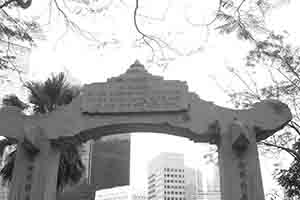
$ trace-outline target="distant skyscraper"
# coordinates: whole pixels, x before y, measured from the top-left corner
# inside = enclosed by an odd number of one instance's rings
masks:
[[[185,199],[190,200],[196,200],[197,185],[196,184],[196,170],[191,168],[185,167]]]
[[[202,171],[198,169],[196,169],[185,167],[185,183],[186,181],[185,188],[185,194],[186,200],[202,200],[203,198],[203,178]]]
[[[218,166],[214,163],[210,163],[208,167],[210,169],[210,173],[207,173],[210,175],[206,175],[205,178],[205,182],[206,188],[204,192],[207,200],[219,200],[221,199],[220,186],[220,179],[219,170]]]
[[[148,169],[148,199],[151,200],[221,200],[220,192],[219,179],[218,167],[214,165],[209,167],[210,172],[206,172],[201,169],[195,169],[184,166],[184,157],[182,154],[172,153],[162,153],[153,159],[150,163]]]
[[[184,165],[184,159],[182,154],[170,153],[162,153],[156,157],[150,162],[148,170],[148,200],[185,200],[185,188]]]
[[[114,135],[102,137],[101,139],[95,141],[90,147],[91,152],[90,153],[89,165],[90,171],[89,177],[90,183],[96,185],[100,189],[110,188],[114,187],[119,186],[129,185],[130,177],[130,134],[120,134],[118,135]]]
[[[86,170],[83,179],[87,182],[89,183],[90,181],[91,171],[91,167],[92,149],[94,144],[94,140],[89,140],[89,141],[83,144],[82,145],[79,150],[79,151],[81,158],[82,161],[84,165]]]

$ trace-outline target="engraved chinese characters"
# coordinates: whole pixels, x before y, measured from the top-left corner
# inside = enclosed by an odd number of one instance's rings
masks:
[[[91,113],[114,113],[147,112],[179,111],[188,110],[188,88],[185,82],[179,81],[167,81],[158,76],[154,76],[148,73],[141,64],[136,63],[125,73],[118,77],[110,79],[105,83],[96,83],[85,86],[81,99],[82,103],[81,106],[82,112]]]

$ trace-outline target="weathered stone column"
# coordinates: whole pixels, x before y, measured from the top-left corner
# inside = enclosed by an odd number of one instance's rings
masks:
[[[260,168],[257,147],[255,134],[253,132],[249,127],[245,127],[241,122],[235,121],[228,127],[228,132],[220,134],[218,146],[219,160],[221,183],[222,200],[264,200],[264,196],[261,173]]]
[[[29,131],[30,131],[30,138],[26,137],[24,140],[19,142],[17,149],[13,172],[13,176],[10,189],[9,200],[56,200],[56,194],[57,176],[60,153],[56,150],[51,147],[50,142],[42,133],[42,129],[35,127],[31,127]]]

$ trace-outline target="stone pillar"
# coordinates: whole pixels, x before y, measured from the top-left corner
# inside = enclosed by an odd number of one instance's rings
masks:
[[[221,187],[222,200],[264,200],[264,196],[261,173],[260,168],[257,148],[256,139],[254,132],[248,127],[246,127],[241,123],[236,120],[228,127],[228,132],[220,133],[220,136],[218,144],[219,162],[220,169]]]
[[[56,200],[56,194],[57,176],[60,153],[56,150],[51,147],[49,140],[42,135],[42,130],[39,128],[33,127],[35,128],[30,129],[31,138],[28,140],[20,141],[18,144],[14,166],[10,192],[9,196],[9,200]]]

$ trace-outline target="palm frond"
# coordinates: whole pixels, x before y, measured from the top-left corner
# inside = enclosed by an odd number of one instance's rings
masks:
[[[0,156],[2,156],[6,148],[11,145],[17,144],[17,140],[15,139],[7,138],[3,138],[5,139],[0,140]]]
[[[13,176],[13,172],[14,164],[16,156],[16,150],[12,151],[10,154],[9,153],[7,157],[4,165],[0,171],[0,175],[2,178],[4,184],[9,182],[11,181]]]
[[[5,106],[14,106],[19,108],[23,110],[29,107],[29,105],[25,103],[21,100],[15,95],[13,94],[9,94],[11,95],[6,95],[2,100],[2,104]]]
[[[58,106],[65,105],[70,103],[74,97],[78,96],[80,91],[78,87],[72,86],[67,82],[66,77],[64,73],[60,73],[57,75],[52,75],[44,82],[40,82],[30,81],[24,84],[24,87],[29,90],[29,102],[33,105],[33,109],[34,113],[39,113],[44,114],[55,110]],[[81,160],[81,157],[77,148],[77,145],[70,142],[60,141],[60,143],[55,145],[52,141],[53,148],[58,148],[61,153],[59,164],[57,185],[57,189],[61,190],[67,185],[72,185],[78,183],[81,179],[85,171],[85,168]],[[13,173],[13,169],[15,157],[15,151],[7,156],[7,161],[2,169],[1,168],[0,174],[5,182],[11,181]],[[15,104],[20,106],[24,106],[23,105],[16,96],[12,96],[4,102],[8,105]],[[0,140],[0,153],[5,146],[9,144],[10,140],[4,140],[1,142]]]
[[[36,82],[30,81],[25,83],[24,87],[29,90],[29,102],[34,106],[33,110],[36,112],[41,113],[47,113],[48,111],[47,106],[45,106],[49,104],[49,98],[44,92],[43,84],[39,82]]]
[[[29,99],[30,103],[32,103],[34,107],[34,111],[40,113],[44,113],[51,112],[55,110],[57,106],[65,105],[70,103],[74,97],[76,97],[79,93],[78,87],[71,86],[67,81],[65,73],[60,73],[56,75],[52,74],[45,82],[33,82],[33,81],[25,83],[25,87],[29,90],[30,94]]]
[[[81,159],[77,146],[73,144],[69,143],[64,143],[57,148],[59,148],[61,153],[58,172],[58,177],[57,187],[60,191],[67,185],[73,185],[79,182],[81,179],[85,171],[85,167]]]

